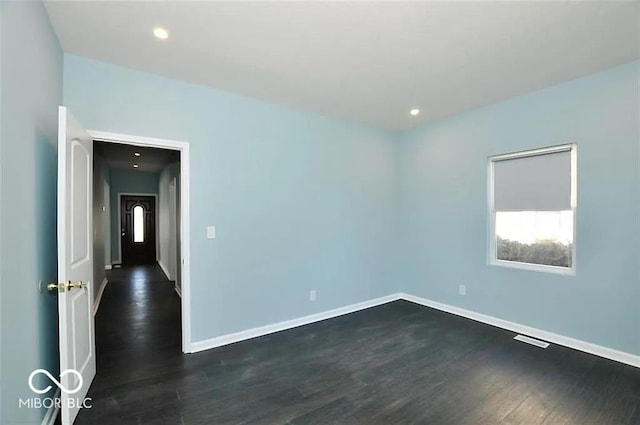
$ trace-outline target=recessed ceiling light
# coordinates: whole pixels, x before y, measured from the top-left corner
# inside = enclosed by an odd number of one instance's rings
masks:
[[[138,168],[139,166],[137,163],[135,164],[133,164],[133,168]]]
[[[415,116],[419,114],[420,112],[420,110],[416,108],[410,110],[410,115]]]
[[[160,27],[156,27],[153,29],[153,33],[156,38],[163,40],[165,40],[169,38],[169,31],[164,28]]]
[[[141,156],[140,152],[134,152],[134,156],[139,157]]]

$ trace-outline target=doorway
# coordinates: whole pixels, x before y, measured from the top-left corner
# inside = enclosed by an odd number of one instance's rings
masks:
[[[61,410],[61,423],[72,424],[82,407],[79,402],[67,403],[71,398],[65,388],[74,388],[73,393],[76,401],[83,400],[96,376],[96,349],[94,317],[108,281],[102,278],[114,265],[109,237],[114,226],[109,225],[111,217],[120,217],[119,210],[110,214],[110,198],[109,177],[105,180],[107,167],[104,162],[96,163],[96,147],[99,143],[137,147],[133,155],[145,148],[172,151],[178,157],[178,177],[171,180],[175,187],[171,199],[180,198],[173,207],[177,217],[189,218],[189,143],[85,130],[65,106],[59,106],[58,111],[58,184],[57,215],[58,253],[58,283],[46,285],[48,290],[58,295],[58,318],[61,382],[53,380],[62,389],[61,402],[54,407]],[[180,298],[173,297],[174,310],[158,307],[157,312],[175,311],[175,319],[169,321],[174,326],[173,351],[181,348],[184,353],[194,352],[191,346],[190,259],[189,226],[188,219],[178,219],[174,226],[177,231],[176,239],[180,247],[176,260],[179,265],[177,272],[182,284]],[[129,280],[131,284],[118,286],[128,290],[132,302],[111,304],[119,308],[133,305],[142,307],[150,305],[147,301],[158,287],[152,281],[164,280],[170,283],[160,266],[154,264],[146,271],[146,283],[137,272]],[[125,321],[117,329],[131,332],[131,321]],[[166,342],[167,330],[159,330],[157,341]],[[126,370],[128,356],[114,353],[125,361],[117,370]],[[144,282],[149,287],[147,292],[137,290]],[[173,291],[172,285],[163,285],[170,295]],[[133,333],[134,342],[146,342]],[[114,229],[118,234],[115,239],[119,241],[120,226]],[[148,296],[145,300],[134,299],[141,295]],[[127,316],[116,312],[115,318]],[[143,359],[149,358],[149,354],[144,352]],[[140,168],[138,164],[133,164],[134,169]],[[145,329],[155,329],[146,324]],[[143,314],[139,318],[151,317]]]
[[[189,217],[189,191],[190,179],[189,144],[183,142],[110,133],[88,130],[96,145],[125,147],[130,149],[131,171],[144,173],[150,171],[143,159],[155,155],[166,155],[169,151],[173,156],[174,160],[164,163],[163,169],[167,169],[166,177],[161,171],[157,170],[160,186],[156,185],[156,192],[149,194],[148,182],[140,183],[148,186],[133,191],[121,190],[111,200],[111,205],[101,207],[103,211],[110,210],[115,213],[107,221],[112,230],[107,230],[106,241],[113,249],[105,248],[105,269],[110,269],[133,264],[138,264],[148,269],[149,264],[158,269],[171,281],[175,282],[175,292],[179,294],[180,342],[183,353],[191,353],[191,331],[190,272],[189,268],[190,248],[190,230],[188,221],[182,217]],[[174,249],[165,247],[167,240],[174,244]],[[160,228],[171,230],[162,234]],[[112,190],[115,183],[111,180]]]
[[[122,263],[123,266],[134,265],[141,265],[154,264],[156,261],[156,200],[155,196],[130,195],[121,195],[119,200],[120,202],[120,220]]]

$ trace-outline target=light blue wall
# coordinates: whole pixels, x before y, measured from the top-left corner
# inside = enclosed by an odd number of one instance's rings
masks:
[[[290,109],[228,93],[172,80],[74,56],[65,55],[64,102],[88,129],[189,141],[191,148],[191,271],[193,340],[197,341],[330,309],[388,294],[399,283],[392,274],[391,261],[396,192],[395,145],[389,133],[359,125]],[[206,240],[206,225],[216,225],[218,239]],[[318,299],[314,304],[308,300],[310,289],[317,289]]]
[[[400,221],[403,225],[402,282],[406,291],[416,295],[632,353],[640,353],[640,248],[639,101],[639,62],[634,62],[586,77],[453,117],[404,134],[399,148],[400,192]],[[573,277],[487,266],[487,156],[558,144],[576,142],[578,148],[577,275]],[[467,284],[467,296],[457,296],[458,284]]]
[[[57,296],[38,292],[38,282],[56,281],[56,173],[57,107],[62,101],[62,53],[43,6],[40,2],[4,2],[0,3],[1,74],[0,133],[1,182],[2,206],[0,220],[1,236],[0,243],[0,282],[1,330],[0,386],[1,390],[0,424],[38,424],[45,412],[37,409],[18,408],[18,398],[34,397],[27,384],[28,375],[36,368],[49,369],[55,376],[58,372]]]
[[[110,169],[110,197],[111,243],[111,257],[114,263],[120,263],[121,261],[119,249],[120,237],[118,222],[118,218],[120,214],[118,210],[118,193],[133,193],[158,194],[159,184],[159,173],[155,173],[132,171],[128,171],[117,169]]]

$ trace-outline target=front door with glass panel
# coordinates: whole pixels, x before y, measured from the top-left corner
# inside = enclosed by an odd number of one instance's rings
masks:
[[[156,261],[155,218],[155,197],[149,196],[142,196],[122,195],[120,200],[121,210],[121,239],[122,261],[122,265],[152,264]]]

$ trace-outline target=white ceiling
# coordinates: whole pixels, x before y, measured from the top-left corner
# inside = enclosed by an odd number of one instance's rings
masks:
[[[458,2],[189,2],[185,1],[125,2],[68,1],[45,3],[64,51],[178,79],[201,84],[305,110],[356,121],[391,130],[404,129],[571,79],[639,58],[640,8],[638,2]],[[170,39],[162,43],[150,34],[155,25],[165,26],[171,33]],[[417,117],[410,117],[407,110],[416,106],[423,112]]]
[[[163,149],[139,147],[130,145],[114,143],[98,142],[94,142],[94,152],[103,157],[110,168],[136,172],[149,172],[158,173],[167,165],[179,161],[179,151],[175,151]],[[133,164],[138,164],[137,168],[133,168]],[[136,157],[135,152],[141,153]]]

